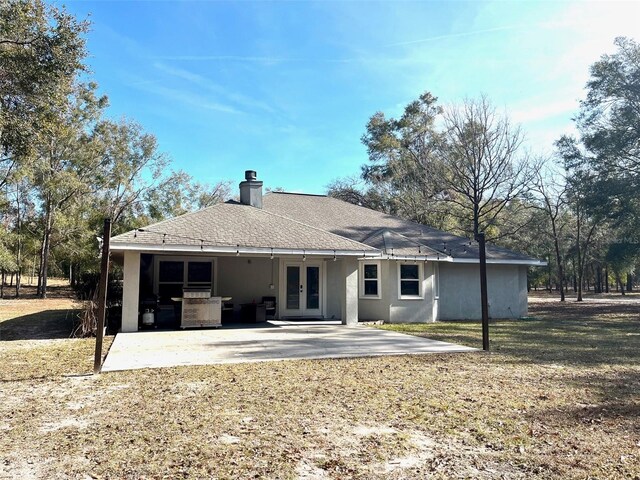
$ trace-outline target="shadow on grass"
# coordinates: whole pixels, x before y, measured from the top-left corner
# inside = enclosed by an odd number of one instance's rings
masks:
[[[597,320],[561,320],[536,318],[519,320],[495,321],[490,322],[490,346],[492,351],[509,355],[507,361],[555,364],[594,365],[608,364],[625,365],[640,365],[640,321],[629,319]],[[408,324],[386,325],[383,328],[445,341],[481,348],[482,340],[481,326],[479,321],[451,321],[432,324]]]
[[[496,323],[492,331],[495,350],[525,361],[531,361],[541,363],[556,363],[588,365],[610,364],[625,365],[640,365],[640,336],[638,336],[638,322],[626,319],[596,320],[578,320],[534,319]]]
[[[75,321],[80,310],[46,310],[41,312],[19,316],[0,323],[0,341],[54,339],[69,338],[73,330]]]
[[[60,299],[73,298],[76,294],[69,285],[49,285],[47,288],[47,299]],[[31,285],[22,285],[20,292],[20,299],[39,299],[36,287]],[[15,295],[15,287],[5,285],[3,299],[9,300],[18,298]]]
[[[556,407],[536,413],[546,421],[553,417],[555,424],[564,425],[570,428],[578,424],[591,424],[596,425],[606,420],[613,420],[631,423],[632,428],[638,432],[637,420],[640,416],[640,404],[638,400],[638,392],[640,388],[640,371],[634,367],[614,374],[608,372],[604,373],[588,374],[567,378],[566,381],[581,389],[587,389],[597,394],[595,403],[586,404],[578,402],[568,402],[561,408]]]

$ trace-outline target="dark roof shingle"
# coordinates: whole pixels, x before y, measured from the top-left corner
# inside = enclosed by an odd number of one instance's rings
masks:
[[[215,205],[196,212],[186,214],[154,224],[137,231],[132,231],[113,237],[111,243],[116,249],[119,244],[152,245],[164,244],[168,247],[172,245],[234,247],[238,245],[242,247],[319,250],[376,251],[372,247],[281,215],[277,213],[233,202],[228,202]]]
[[[273,192],[264,196],[262,209],[230,201],[160,222],[136,231],[132,231],[113,237],[110,242],[114,248],[141,248],[161,245],[169,249],[173,247],[246,247],[250,248],[357,252],[403,256],[439,257],[444,260],[463,261],[477,261],[479,255],[477,244],[465,238],[327,196]],[[502,248],[487,244],[487,260],[494,263],[507,263],[540,264],[539,260]]]
[[[264,196],[263,205],[265,210],[287,216],[341,236],[376,247],[388,254],[392,253],[386,244],[376,234],[385,231],[392,233],[386,235],[389,244],[398,244],[392,252],[396,255],[423,255],[422,246],[428,247],[434,252],[460,260],[476,260],[480,257],[477,243],[461,237],[427,226],[415,223],[398,217],[346,202],[332,197],[281,192],[272,192]],[[537,259],[503,248],[487,244],[487,260],[492,261],[520,262],[535,264],[540,263]],[[400,237],[404,237],[405,241],[400,241]]]

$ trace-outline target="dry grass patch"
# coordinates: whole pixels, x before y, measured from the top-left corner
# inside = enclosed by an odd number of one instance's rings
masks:
[[[43,476],[68,475],[72,478],[88,472],[97,477],[252,478],[412,478],[430,475],[463,478],[632,477],[639,474],[637,406],[630,398],[617,397],[627,410],[617,411],[596,378],[575,377],[575,370],[553,366],[504,364],[498,356],[452,355],[261,363],[121,372],[92,377],[13,382],[11,395],[21,399],[21,404],[1,402],[0,415],[6,419],[1,444],[7,470],[38,464]],[[637,385],[629,385],[629,393],[637,391]],[[617,378],[611,371],[608,380]]]
[[[35,298],[35,289],[31,287],[24,287],[21,298],[10,298],[0,299],[0,341],[68,338],[71,334],[78,313],[82,307],[82,303],[74,299],[72,290],[66,285],[59,285],[50,289],[49,298],[45,299]]]
[[[5,342],[0,342],[0,383],[4,387],[12,386],[12,382],[23,380],[52,379],[65,375],[85,375],[93,372],[93,368],[95,345],[95,339],[56,339],[52,340],[28,340]],[[105,356],[114,337],[107,336],[104,341],[103,350]]]
[[[87,475],[97,478],[506,478],[640,478],[640,349],[638,343],[638,317],[625,310],[599,315],[597,309],[563,317],[563,311],[544,305],[550,313],[539,314],[536,320],[498,323],[492,327],[494,353],[410,356],[239,364],[116,372],[93,377],[64,377],[64,373],[78,373],[79,364],[90,370],[90,342],[68,341],[70,355],[44,379],[6,373],[14,360],[2,361],[3,381],[0,393],[0,477],[83,478]],[[478,324],[449,323],[401,327],[406,330],[451,341],[479,342]],[[60,350],[48,350],[38,362],[53,363],[64,355]]]

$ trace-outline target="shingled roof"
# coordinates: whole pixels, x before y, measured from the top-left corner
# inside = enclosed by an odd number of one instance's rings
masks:
[[[424,244],[388,229],[380,229],[362,241],[362,243],[372,246],[380,250],[386,254],[395,258],[412,257],[417,255],[432,260],[450,260],[449,256],[433,249]]]
[[[385,255],[402,256],[425,256],[425,248],[429,249],[428,257],[435,253],[442,260],[464,263],[478,262],[479,252],[477,243],[449,233],[327,196],[277,192],[273,192],[264,196],[263,205],[264,210],[304,222],[315,227],[380,249]],[[545,264],[534,258],[493,245],[487,245],[487,261],[491,263],[510,263],[534,265]]]
[[[327,196],[274,192],[263,196],[263,209],[230,201],[170,219],[113,237],[111,241],[112,250],[187,251],[258,253],[270,252],[276,254],[297,253],[350,255],[398,258],[415,258],[477,264],[479,256],[477,244],[465,238]],[[499,247],[487,244],[487,262],[492,263],[542,265],[539,260]]]
[[[354,252],[361,256],[367,254],[376,255],[380,252],[373,247],[281,215],[277,213],[234,202],[227,202],[212,206],[196,212],[186,214],[116,236],[110,240],[113,250],[140,249],[166,249],[216,251],[227,251],[241,250],[245,252],[254,249],[274,249],[276,253],[283,250],[307,251],[311,253],[318,251]]]

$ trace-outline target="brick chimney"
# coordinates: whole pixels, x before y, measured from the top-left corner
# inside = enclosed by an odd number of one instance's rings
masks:
[[[262,190],[263,182],[257,180],[257,176],[256,171],[248,170],[245,173],[245,180],[239,183],[240,193],[240,202],[245,205],[250,205],[257,208],[262,208],[263,203],[262,200]]]

